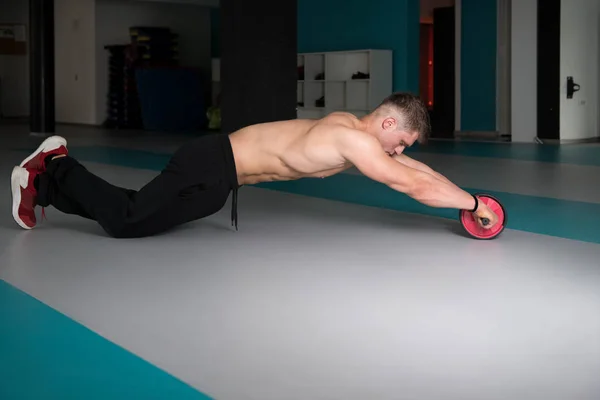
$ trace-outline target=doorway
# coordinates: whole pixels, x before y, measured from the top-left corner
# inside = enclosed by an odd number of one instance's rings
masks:
[[[420,31],[420,97],[428,106],[432,127],[431,138],[454,138],[456,101],[455,36],[455,0],[421,0]]]
[[[420,0],[421,13],[420,24],[420,97],[428,105],[432,127],[431,137],[441,139],[453,139],[464,136],[461,121],[461,33],[463,1],[459,0]],[[494,3],[497,8],[496,57],[496,119],[494,132],[467,132],[469,137],[476,138],[478,134],[487,141],[492,137],[505,141],[510,140],[511,124],[511,0],[498,0]],[[472,7],[474,2],[468,2],[467,6]],[[471,13],[478,10],[470,9]]]

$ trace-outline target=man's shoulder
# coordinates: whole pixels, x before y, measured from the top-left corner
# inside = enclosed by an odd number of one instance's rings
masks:
[[[326,125],[337,125],[344,126],[350,128],[355,128],[360,120],[356,116],[350,113],[344,112],[338,111],[340,112],[333,112],[322,118],[319,122],[319,124]]]
[[[336,145],[340,150],[344,149],[359,152],[371,153],[375,151],[381,150],[379,142],[371,135],[364,131],[359,129],[356,127],[343,124],[331,124],[325,126],[323,131]]]
[[[358,120],[358,118],[353,114],[349,112],[343,111],[334,111],[330,113],[325,117],[333,116],[331,117],[342,117]]]

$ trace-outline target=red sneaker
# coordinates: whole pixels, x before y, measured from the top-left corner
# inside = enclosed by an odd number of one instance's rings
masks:
[[[13,202],[13,206],[12,210],[15,221],[24,229],[31,229],[35,227],[36,223],[35,206],[36,208],[37,191],[34,186],[34,180],[38,173],[37,171],[14,166],[12,173],[11,181]]]
[[[51,155],[68,155],[67,140],[60,136],[53,136],[48,138],[39,146],[37,150],[24,160],[21,162],[20,167],[41,172],[45,172],[45,158]]]

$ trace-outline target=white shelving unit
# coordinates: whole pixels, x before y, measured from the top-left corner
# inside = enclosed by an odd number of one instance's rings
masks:
[[[392,93],[392,50],[354,50],[352,51],[342,51],[315,53],[299,53],[297,59],[298,70],[297,97],[297,117],[301,119],[320,118],[334,111],[346,111],[360,117],[369,113],[386,97]]]
[[[342,51],[298,54],[297,61],[299,77],[297,84],[297,118],[305,119],[320,118],[334,111],[346,111],[360,117],[369,113],[386,97],[392,93],[392,71],[393,67],[391,50],[354,50]],[[214,58],[212,62],[212,84],[213,102],[220,91],[220,59]],[[302,70],[304,76],[300,76]]]

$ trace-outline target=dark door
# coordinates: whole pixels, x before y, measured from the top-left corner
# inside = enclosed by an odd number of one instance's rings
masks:
[[[561,0],[538,0],[538,22],[537,82],[537,136],[542,139],[560,139],[560,29],[561,7]]]
[[[443,7],[434,9],[433,14],[433,79],[434,83],[433,88],[433,106],[431,114],[432,130],[432,137],[437,137],[450,138],[454,136],[455,118],[455,8],[453,7]]]

